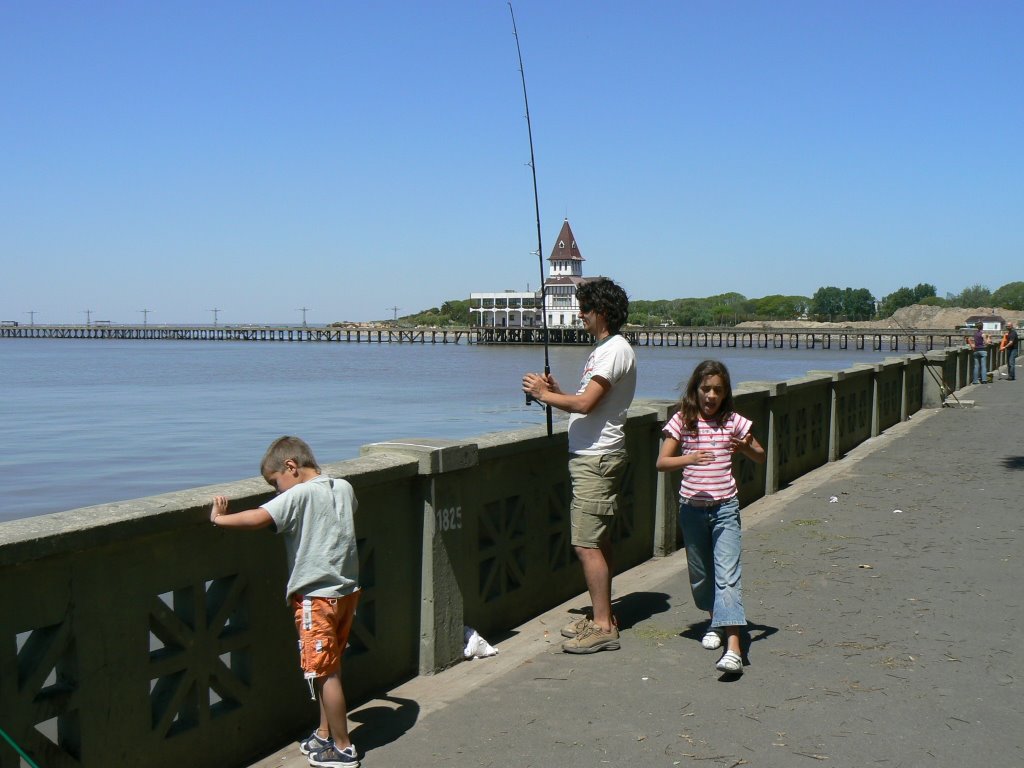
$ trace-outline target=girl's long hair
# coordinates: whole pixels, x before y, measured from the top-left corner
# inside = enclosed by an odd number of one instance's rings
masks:
[[[686,385],[679,403],[679,408],[685,428],[689,432],[696,432],[698,417],[700,413],[698,397],[698,390],[705,377],[717,375],[721,377],[724,387],[724,394],[719,409],[712,418],[720,425],[726,421],[732,413],[734,408],[731,380],[728,370],[724,364],[716,360],[705,360],[696,366]]]

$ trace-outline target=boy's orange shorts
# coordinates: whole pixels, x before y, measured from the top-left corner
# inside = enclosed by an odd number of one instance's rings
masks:
[[[337,598],[293,596],[292,601],[299,641],[300,663],[306,678],[317,678],[335,675],[340,669],[342,656],[346,648],[360,593],[356,592],[349,595]]]

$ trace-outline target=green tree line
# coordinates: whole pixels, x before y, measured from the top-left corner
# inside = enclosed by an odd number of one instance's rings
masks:
[[[773,294],[760,298],[749,298],[734,292],[705,297],[656,300],[631,299],[628,323],[643,327],[672,326],[730,326],[744,321],[793,320],[804,319],[836,322],[869,320],[889,317],[898,309],[915,304],[955,307],[976,307],[995,306],[1024,311],[1024,280],[1008,283],[993,291],[982,285],[967,286],[961,292],[939,298],[934,284],[921,283],[913,287],[901,287],[877,300],[867,288],[822,286],[811,297]],[[470,325],[470,300],[449,300],[436,307],[399,318],[399,324],[425,326]]]
[[[437,327],[454,326],[470,326],[470,300],[447,300],[438,307],[427,309],[415,314],[404,316],[398,319],[399,324],[408,325]]]
[[[1015,281],[1006,284],[994,291],[983,285],[977,284],[966,287],[958,293],[948,293],[942,298],[938,297],[934,285],[923,283],[912,288],[902,287],[882,298],[879,304],[878,317],[889,317],[898,309],[915,304],[922,304],[943,307],[962,307],[966,308],[1001,307],[1013,310],[1024,310],[1024,281]]]
[[[629,323],[649,327],[661,325],[684,326],[728,326],[744,321],[793,320],[804,319],[836,322],[869,320],[889,317],[898,309],[916,304],[950,307],[972,307],[995,306],[1024,311],[1024,282],[1010,282],[993,292],[983,285],[968,286],[958,293],[939,298],[934,285],[921,283],[913,287],[902,287],[878,300],[867,288],[822,286],[811,297],[775,295],[749,299],[738,293],[728,293],[709,297],[650,301],[646,300],[631,300]]]

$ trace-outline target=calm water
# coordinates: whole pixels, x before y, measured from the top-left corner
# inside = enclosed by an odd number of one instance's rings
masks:
[[[543,369],[542,348],[451,345],[186,342],[8,339],[0,341],[0,443],[7,446],[0,465],[5,482],[0,503],[1,521],[255,476],[265,447],[281,434],[296,434],[308,440],[323,463],[352,458],[365,443],[408,437],[457,438],[544,422],[541,407],[526,407],[518,385],[523,371]],[[679,384],[705,356],[715,356],[728,364],[734,381],[793,379],[811,369],[837,369],[883,359],[888,353],[831,350],[639,348],[638,397],[675,398]],[[565,389],[574,388],[587,348],[551,348],[551,370]]]

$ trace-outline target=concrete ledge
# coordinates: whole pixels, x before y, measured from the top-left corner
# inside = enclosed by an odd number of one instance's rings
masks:
[[[380,454],[395,454],[414,457],[418,460],[419,473],[423,475],[435,475],[470,468],[478,464],[478,451],[476,442],[457,441],[427,438],[410,438],[369,444],[359,448],[362,457]]]
[[[567,422],[563,420],[554,422],[552,435],[548,437],[545,424],[511,431],[486,433],[477,438],[480,461],[490,461],[527,452],[557,448],[563,452],[567,451]]]
[[[833,372],[829,372],[822,374],[810,373],[805,376],[784,381],[785,389],[772,394],[780,394],[794,392],[821,384],[823,382],[831,382],[833,379]]]
[[[766,382],[761,382],[754,381],[750,382],[742,382],[732,388],[735,396],[742,395],[760,395],[767,396],[771,394],[771,385]]]
[[[859,364],[847,369],[837,371],[813,370],[808,372],[809,375],[820,376],[829,378],[832,382],[839,382],[873,373],[878,370],[872,365]]]
[[[666,422],[675,411],[679,401],[677,400],[647,399],[634,401],[634,407],[630,409],[629,413],[632,417],[633,413],[652,412],[655,414],[655,420],[660,423]]]
[[[259,506],[273,495],[273,491],[260,476],[226,483],[205,486],[108,504],[79,508],[68,511],[7,522],[0,526],[0,566],[26,563],[48,557],[65,555],[93,547],[113,544],[179,530],[184,527],[207,524],[211,499],[215,495],[227,495],[234,510]],[[357,487],[391,481],[416,475],[417,463],[401,456],[376,456],[322,465],[323,471],[333,477],[345,477]]]

